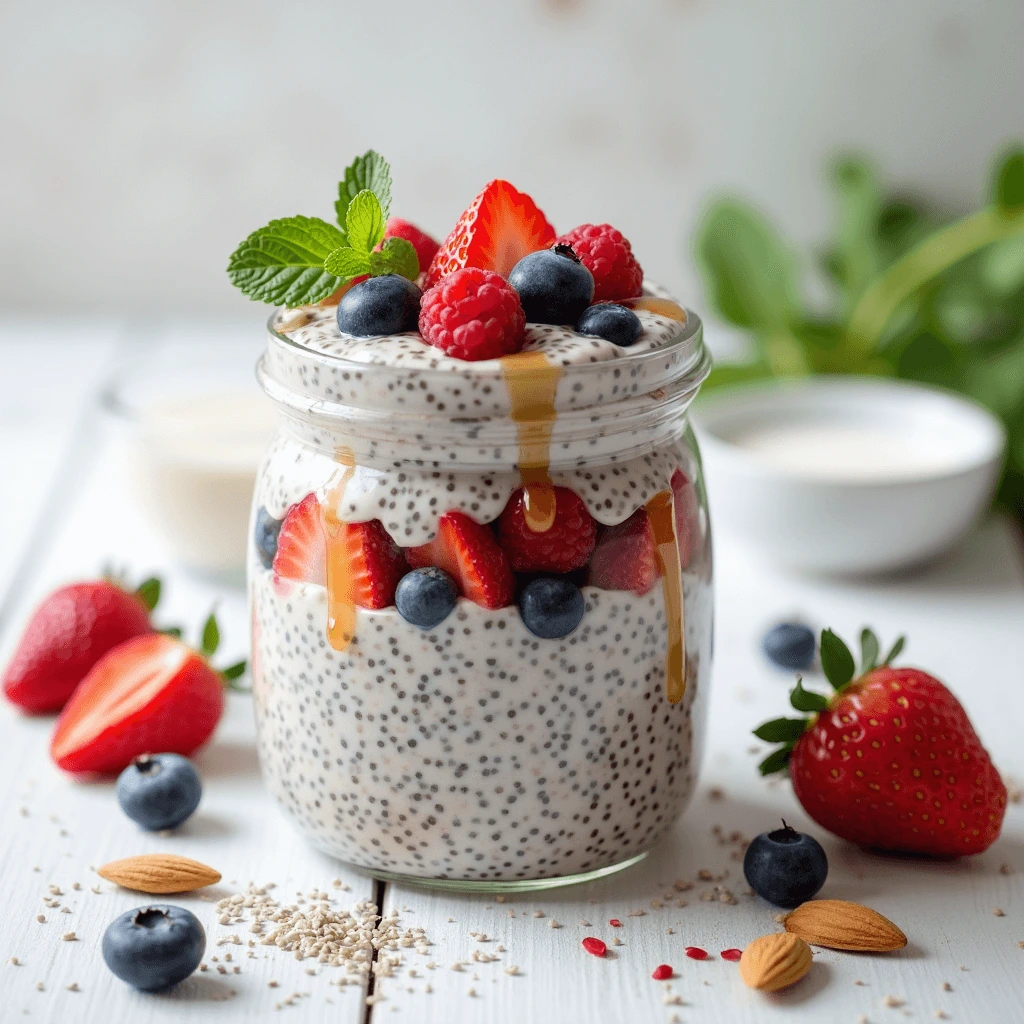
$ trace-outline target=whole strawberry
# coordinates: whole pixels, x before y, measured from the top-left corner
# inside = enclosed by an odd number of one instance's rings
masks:
[[[879,643],[868,628],[861,634],[862,672],[856,679],[854,658],[842,640],[829,630],[822,632],[820,650],[823,671],[836,692],[829,698],[803,689],[800,679],[791,694],[792,707],[811,714],[809,718],[772,720],[754,731],[760,739],[784,744],[761,763],[762,775],[788,768],[797,798],[816,823],[843,838],[867,848],[944,857],[981,853],[998,838],[1006,807],[1007,791],[960,703],[941,681],[916,668],[892,668],[890,664],[903,648],[902,637],[878,667]]]
[[[159,580],[149,579],[134,592],[123,589],[116,581],[102,580],[70,584],[59,588],[48,595],[34,611],[2,676],[3,691],[8,700],[27,713],[43,713],[59,711],[95,663],[112,648],[133,637],[152,632],[150,613],[157,603],[160,589]]]

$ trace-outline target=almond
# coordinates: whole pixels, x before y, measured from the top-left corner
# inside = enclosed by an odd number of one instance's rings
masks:
[[[803,904],[786,916],[783,923],[787,931],[813,944],[837,949],[870,952],[892,951],[907,946],[907,937],[897,926],[876,911],[855,902],[836,900],[814,900]]]
[[[125,888],[152,894],[166,894],[187,892],[216,883],[222,878],[220,873],[198,861],[172,854],[147,854],[110,862],[97,870],[100,876]]]
[[[783,932],[762,936],[749,944],[743,952],[739,965],[741,977],[749,987],[767,992],[773,992],[791,985],[802,979],[812,966],[812,952],[804,940],[795,935]]]

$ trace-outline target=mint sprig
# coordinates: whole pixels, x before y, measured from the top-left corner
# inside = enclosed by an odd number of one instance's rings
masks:
[[[229,258],[228,275],[233,284],[251,298],[276,305],[292,307],[319,302],[356,277],[398,274],[415,281],[420,268],[414,247],[406,239],[384,239],[391,198],[390,166],[382,156],[371,150],[351,163],[339,185],[335,209],[340,227],[318,218],[299,216],[276,220],[252,233]]]

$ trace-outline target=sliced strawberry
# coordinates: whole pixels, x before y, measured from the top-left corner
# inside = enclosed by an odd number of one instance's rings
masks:
[[[487,184],[462,215],[456,225],[434,257],[428,269],[426,286],[431,287],[444,276],[465,267],[475,267],[496,272],[505,278],[522,257],[536,250],[551,247],[557,234],[531,198],[517,190],[507,181],[496,179]]]
[[[134,638],[113,649],[96,663],[77,689],[58,720],[51,741],[51,757],[60,768],[72,773],[116,773],[128,765],[136,756],[153,751],[191,754],[210,737],[220,718],[224,707],[223,680],[202,656],[178,640],[163,634],[154,633]]]
[[[326,550],[324,532],[319,502],[312,492],[289,509],[280,529],[277,551],[273,563],[274,574],[287,579],[326,585]]]
[[[2,676],[2,686],[7,699],[26,712],[42,713],[60,710],[92,667],[107,651],[135,636],[152,632],[148,608],[138,594],[130,593],[112,582],[104,580],[66,585],[49,594],[34,611]]]
[[[478,523],[461,511],[450,511],[440,518],[436,538],[423,546],[407,549],[406,556],[412,569],[432,566],[442,569],[455,579],[463,596],[477,604],[490,609],[502,608],[512,603],[514,594],[514,579],[508,560],[489,527]]]
[[[397,584],[408,568],[403,552],[378,520],[361,523],[340,523],[328,529],[327,559],[330,563],[332,581],[336,572],[339,579],[346,581],[348,599],[359,607],[370,609],[383,609],[393,604]]]
[[[401,218],[391,216],[387,221],[384,238],[401,238],[410,242],[416,251],[421,272],[426,271],[439,248],[439,243],[412,223]]]
[[[627,590],[641,596],[649,592],[660,578],[653,532],[646,512],[642,507],[622,523],[606,528],[599,537],[591,559],[589,579],[591,585],[608,590]]]
[[[676,537],[680,558],[680,568],[684,569],[689,565],[698,541],[699,529],[699,504],[696,490],[691,480],[682,470],[677,468],[671,478],[670,482],[674,498],[674,506]]]

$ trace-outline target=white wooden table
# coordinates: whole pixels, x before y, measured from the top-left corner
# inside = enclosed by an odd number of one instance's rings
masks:
[[[863,901],[895,920],[911,939],[907,950],[881,957],[818,951],[811,974],[788,993],[766,998],[743,987],[736,966],[717,955],[776,928],[773,909],[745,892],[735,832],[748,837],[786,820],[808,826],[786,783],[760,781],[754,767],[764,752],[749,732],[761,720],[784,712],[789,678],[770,669],[758,654],[758,637],[771,621],[796,613],[851,637],[867,622],[888,642],[901,630],[910,634],[907,661],[933,669],[959,693],[1004,776],[1024,778],[1024,574],[1016,535],[1008,523],[993,519],[944,562],[906,580],[843,585],[782,577],[751,563],[723,537],[716,542],[717,629],[710,734],[698,798],[675,833],[640,866],[623,875],[587,886],[507,899],[438,895],[373,881],[307,849],[261,788],[248,697],[234,695],[215,739],[197,759],[206,784],[203,804],[190,822],[168,838],[141,833],[120,813],[110,784],[75,784],[52,768],[45,753],[51,720],[22,718],[5,705],[0,711],[0,1018],[69,1022],[241,1021],[279,1013],[295,1021],[533,1024],[619,1024],[623,1022],[897,1021],[933,1019],[1012,1024],[1024,1015],[1024,806],[1011,803],[1002,839],[984,856],[946,864],[877,858],[811,829],[824,843],[832,867],[824,895]],[[120,360],[143,345],[176,344],[198,335],[203,344],[236,344],[239,359],[252,359],[260,341],[255,327],[245,342],[198,325],[144,338],[110,323],[78,328],[7,323],[0,332],[0,658],[6,658],[31,607],[53,584],[97,573],[107,559],[165,577],[165,620],[198,624],[214,601],[219,602],[227,658],[246,654],[244,596],[178,571],[132,505],[123,485],[123,441],[96,408],[96,383]],[[332,984],[341,970],[300,961],[274,947],[216,946],[216,940],[240,929],[218,925],[208,894],[175,898],[198,914],[208,932],[207,968],[166,996],[139,995],[109,974],[99,954],[102,931],[117,914],[146,900],[98,880],[93,868],[112,859],[149,851],[179,852],[207,862],[223,873],[215,898],[239,891],[247,882],[274,883],[283,902],[313,888],[330,890],[340,906],[371,898],[410,927],[423,927],[432,943],[427,956],[405,949],[402,969],[377,981],[369,1006],[364,987]],[[585,934],[605,938],[613,955],[597,960],[579,947]],[[52,365],[65,370],[59,395],[42,377]],[[649,977],[661,962],[677,969],[667,986]],[[685,958],[684,946],[699,945],[713,954],[705,963]],[[51,884],[61,890],[59,909],[43,906]]]

